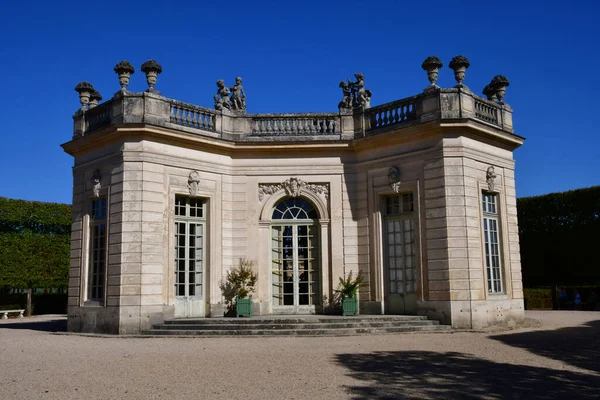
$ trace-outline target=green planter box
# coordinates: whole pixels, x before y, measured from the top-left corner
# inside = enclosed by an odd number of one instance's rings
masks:
[[[237,317],[246,316],[251,317],[252,315],[252,298],[251,296],[248,298],[236,298],[236,315]]]
[[[342,299],[343,316],[354,315],[358,315],[358,298],[356,297],[347,297]]]

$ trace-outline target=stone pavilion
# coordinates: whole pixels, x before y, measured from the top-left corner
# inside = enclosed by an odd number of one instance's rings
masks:
[[[73,139],[61,146],[73,159],[73,216],[68,307],[68,330],[124,334],[137,333],[167,319],[222,317],[225,309],[219,283],[242,258],[251,261],[259,278],[253,302],[254,315],[327,313],[340,277],[361,272],[368,284],[359,291],[360,314],[420,314],[456,328],[474,328],[518,322],[524,315],[515,190],[513,151],[525,140],[513,132],[512,109],[503,101],[509,82],[502,74],[493,78],[480,97],[463,83],[470,62],[463,56],[454,57],[449,65],[458,85],[445,89],[435,85],[443,64],[433,55],[422,63],[430,83],[421,94],[384,104],[371,105],[372,95],[361,72],[339,84],[342,93],[337,112],[280,114],[252,114],[246,112],[246,95],[241,77],[231,87],[219,79],[212,109],[167,98],[154,88],[162,68],[154,59],[142,64],[149,88],[140,94],[126,90],[135,68],[125,60],[115,66],[121,88],[106,102],[88,81],[76,85],[82,107],[74,115]]]

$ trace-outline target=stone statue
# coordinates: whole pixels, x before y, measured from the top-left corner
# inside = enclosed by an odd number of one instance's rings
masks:
[[[217,92],[214,97],[215,105],[215,110],[230,109],[231,105],[229,97],[230,93],[229,89],[225,85],[224,80],[217,80],[216,84],[218,88]]]
[[[92,186],[93,193],[96,198],[100,197],[101,181],[101,177],[100,172],[98,169],[93,172],[92,178],[93,188]]]
[[[352,91],[353,97],[353,103],[354,107],[359,107],[370,108],[370,101],[372,96],[371,91],[365,90],[364,75],[361,73],[356,73],[354,77],[358,80],[355,82],[351,82],[348,78],[348,85]]]
[[[343,92],[343,98],[341,102],[339,103],[338,107],[341,109],[351,109],[352,107],[352,94],[351,90],[346,82],[342,81],[341,81],[339,85]]]
[[[246,111],[246,97],[242,84],[241,86],[242,81],[242,77],[236,77],[236,84],[231,87],[231,108],[234,110],[239,110]]]
[[[491,192],[495,192],[495,180],[497,176],[495,173],[494,166],[489,166],[486,172],[486,179],[488,186],[488,190]]]

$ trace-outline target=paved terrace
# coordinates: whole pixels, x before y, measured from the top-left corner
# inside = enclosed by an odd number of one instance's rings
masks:
[[[373,399],[424,398],[447,399],[496,399],[525,398],[548,399],[597,399],[600,383],[600,313],[571,311],[528,312],[526,316],[540,321],[542,326],[503,332],[467,332],[339,337],[215,338],[147,338],[90,337],[71,335],[53,335],[49,331],[65,329],[66,321],[62,316],[15,319],[0,322],[0,399],[172,399],[176,398],[233,399],[341,399],[356,398]]]

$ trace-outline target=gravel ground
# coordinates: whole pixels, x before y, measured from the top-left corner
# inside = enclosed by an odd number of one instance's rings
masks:
[[[48,316],[19,320],[0,321],[0,399],[214,399],[337,399],[462,398],[466,399],[545,398],[575,399],[600,398],[600,312],[549,311],[545,312],[527,312],[527,317],[539,320],[542,327],[499,332],[468,332],[341,337],[219,338],[116,338],[55,335],[48,332],[65,326],[64,316]]]

